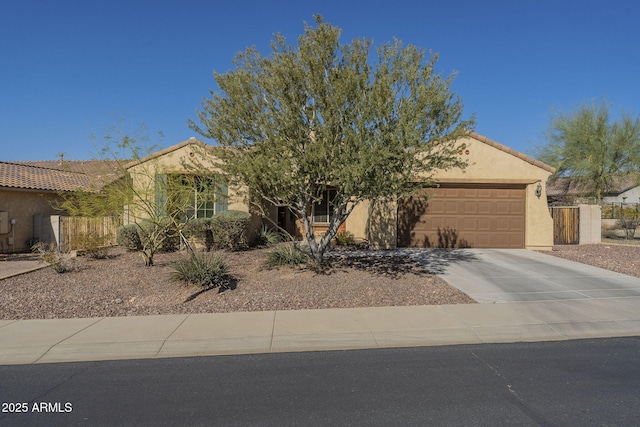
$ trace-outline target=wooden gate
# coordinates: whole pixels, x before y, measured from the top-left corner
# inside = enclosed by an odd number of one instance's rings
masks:
[[[550,212],[553,219],[554,237],[554,244],[579,244],[579,208],[575,206],[573,207],[550,207]]]
[[[65,250],[84,249],[82,240],[79,239],[90,235],[100,240],[102,245],[116,245],[116,228],[121,225],[121,219],[118,217],[82,217],[60,216],[60,235],[58,244]]]

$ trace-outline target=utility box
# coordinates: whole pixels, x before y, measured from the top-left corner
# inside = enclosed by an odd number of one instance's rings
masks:
[[[0,234],[5,234],[9,233],[10,229],[10,225],[8,212],[6,211],[0,211]]]

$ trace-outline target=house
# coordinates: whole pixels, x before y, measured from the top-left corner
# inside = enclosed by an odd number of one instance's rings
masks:
[[[57,161],[27,162],[0,162],[0,252],[16,252],[29,250],[32,242],[40,238],[41,229],[38,218],[62,214],[55,206],[61,200],[60,193],[70,193],[79,189],[89,190],[103,184],[107,180],[117,179],[114,164],[100,161],[69,161],[61,159]]]
[[[547,194],[549,205],[572,205],[579,202],[595,203],[595,198],[590,195],[594,193],[592,186],[585,184],[583,180],[579,180],[569,177],[561,177],[554,180],[547,182]],[[602,204],[609,204],[613,203],[618,204],[624,203],[635,204],[640,203],[640,176],[636,173],[631,173],[614,176],[608,186],[602,190]]]
[[[462,141],[463,149],[459,152],[470,164],[465,170],[434,171],[440,186],[423,190],[429,198],[416,197],[397,201],[364,201],[355,208],[341,228],[361,239],[365,239],[375,248],[418,247],[461,247],[550,249],[553,244],[553,224],[548,210],[544,184],[554,171],[552,167],[475,133],[471,133]],[[193,138],[132,163],[128,170],[141,192],[158,200],[158,182],[195,173],[190,164],[209,162],[211,170],[215,170],[215,157],[210,146]],[[225,200],[206,200],[209,208],[201,209],[196,188],[193,196],[194,214],[208,216],[226,209],[249,211],[248,205],[241,195],[240,189],[224,188]],[[294,234],[303,235],[299,221],[285,208],[272,207],[268,213],[269,220]],[[318,234],[326,230],[331,212],[330,200],[332,191],[329,187],[324,202],[312,207],[313,228]],[[260,218],[255,217],[255,223],[260,224]],[[137,219],[142,215],[138,213],[132,216]]]

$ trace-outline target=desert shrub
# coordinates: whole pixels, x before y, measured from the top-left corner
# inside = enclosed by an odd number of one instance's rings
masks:
[[[283,241],[282,235],[272,228],[268,228],[264,224],[261,229],[258,231],[254,242],[256,246],[268,247],[273,246]]]
[[[263,265],[269,269],[284,266],[288,266],[292,267],[307,263],[309,260],[309,255],[293,244],[284,244],[271,251],[266,254],[266,259]]]
[[[183,231],[186,238],[195,240],[196,242],[204,245],[208,253],[214,246],[211,224],[211,218],[196,218],[188,221],[185,225]]]
[[[613,206],[609,204],[610,205],[603,205],[601,209],[601,217],[604,219],[611,219],[615,218],[618,219],[623,217],[630,218],[636,217],[639,213],[637,208],[633,206],[623,206],[617,205]]]
[[[164,228],[164,238],[160,247],[160,252],[174,252],[180,249],[181,238],[179,233],[176,227],[172,226]]]
[[[617,225],[608,225],[603,223],[601,227],[601,236],[604,238],[614,239],[618,237],[617,232]]]
[[[175,262],[171,266],[173,270],[172,277],[177,280],[207,288],[216,287],[227,287],[229,276],[229,269],[223,257],[218,254],[196,253],[192,253],[189,257]]]
[[[348,231],[339,231],[335,236],[335,244],[339,246],[350,246],[355,245],[355,238],[354,234]]]
[[[41,262],[47,263],[52,269],[58,273],[63,273],[72,270],[73,259],[69,257],[69,255],[62,252],[55,243],[50,243],[38,242],[32,247],[32,251],[39,254]]]
[[[195,219],[190,219],[185,223],[182,231],[186,238],[194,238],[199,239],[204,237],[204,232],[210,222],[210,218],[197,218]]]
[[[111,236],[100,236],[94,232],[88,232],[86,233],[80,233],[72,240],[71,244],[72,248],[83,250],[89,257],[96,259],[103,259],[108,257],[110,249],[109,243]]]
[[[627,239],[634,239],[636,230],[639,225],[640,227],[640,218],[636,216],[632,217],[623,217],[618,219],[616,223],[617,226],[624,231],[625,237]]]
[[[138,231],[138,226],[135,224],[129,224],[127,225],[121,226],[116,229],[116,241],[118,245],[126,248],[131,251],[137,251],[142,249],[142,243]]]
[[[249,232],[251,221],[251,215],[246,212],[230,210],[231,211],[224,211],[215,215],[211,218],[210,224],[213,242],[213,246],[220,249],[227,249],[232,251],[246,249],[249,245]]]
[[[141,249],[148,248],[154,248],[161,252],[174,252],[179,249],[180,241],[180,236],[176,228],[171,222],[170,218],[160,218],[154,221],[144,219],[137,224],[136,228],[141,244]]]

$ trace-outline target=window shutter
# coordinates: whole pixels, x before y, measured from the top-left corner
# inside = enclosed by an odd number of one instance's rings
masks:
[[[155,207],[156,215],[160,216],[166,214],[167,192],[167,174],[155,174],[155,187],[154,191],[155,201]]]
[[[227,211],[228,207],[228,188],[226,184],[222,184],[220,188],[220,193],[216,194],[215,213],[218,213],[223,211]]]

